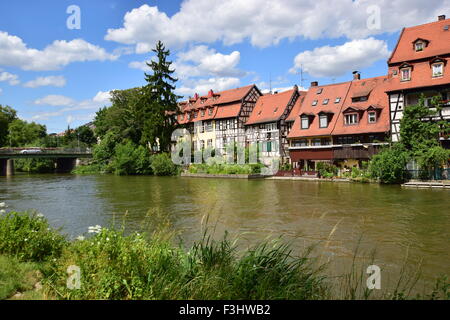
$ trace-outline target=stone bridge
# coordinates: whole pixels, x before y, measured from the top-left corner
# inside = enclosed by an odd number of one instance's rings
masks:
[[[84,158],[92,158],[92,153],[90,149],[72,149],[50,148],[33,148],[4,148],[0,149],[0,176],[9,176],[14,174],[14,159],[51,159],[55,160],[55,168],[57,173],[67,173],[72,171],[76,166],[79,159]]]

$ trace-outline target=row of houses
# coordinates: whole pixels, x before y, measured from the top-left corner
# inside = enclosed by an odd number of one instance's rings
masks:
[[[450,56],[450,20],[440,15],[438,21],[418,26],[403,29],[396,47],[388,61],[388,75],[363,79],[358,71],[353,72],[353,80],[342,83],[323,85],[313,81],[308,91],[302,91],[296,86],[287,91],[264,94],[254,85],[218,92],[211,90],[204,96],[195,95],[188,100],[180,103],[178,122],[186,126],[191,134],[194,151],[210,147],[225,153],[227,145],[234,142],[244,144],[258,143],[264,163],[273,159],[280,159],[282,163],[290,163],[296,168],[306,171],[315,171],[318,162],[330,162],[343,168],[348,167],[360,166],[361,162],[369,159],[391,140],[399,141],[399,124],[404,108],[417,103],[420,96],[425,95],[427,105],[435,95],[441,96],[444,109],[434,118],[450,120],[450,67],[448,63]],[[442,136],[441,140],[444,147],[450,147],[448,137]]]

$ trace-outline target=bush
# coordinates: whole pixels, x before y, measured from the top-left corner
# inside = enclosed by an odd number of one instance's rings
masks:
[[[409,158],[409,154],[399,145],[394,145],[393,147],[383,150],[379,153],[372,157],[369,167],[369,172],[371,177],[378,180],[382,183],[389,184],[402,183],[408,179],[408,174],[406,170],[406,166]]]
[[[72,172],[72,174],[76,174],[80,175],[87,174],[85,175],[91,174],[95,174],[102,173],[103,171],[103,166],[102,166],[99,164],[91,164],[87,165],[82,165],[75,168]]]
[[[16,170],[23,172],[32,173],[53,173],[55,170],[55,164],[53,160],[45,159],[18,159],[16,160],[15,161],[15,166]]]
[[[0,254],[6,254],[15,256],[22,261],[45,261],[52,257],[58,256],[66,242],[64,237],[54,230],[50,228],[47,221],[43,218],[41,214],[34,213],[30,214],[26,213],[11,212],[0,216]]]
[[[152,156],[151,161],[151,167],[155,175],[160,176],[170,176],[175,175],[178,173],[178,169],[176,165],[172,162],[170,155],[166,153],[163,153]]]
[[[338,168],[334,165],[330,163],[324,162],[318,162],[317,165],[317,170],[319,173],[321,177],[328,178],[332,178],[338,174]]]

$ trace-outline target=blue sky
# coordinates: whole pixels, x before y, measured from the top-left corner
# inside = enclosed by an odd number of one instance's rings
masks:
[[[351,80],[353,70],[360,70],[363,78],[386,74],[386,60],[395,45],[402,27],[435,21],[439,14],[450,14],[450,0],[355,0],[297,0],[192,0],[178,1],[98,0],[94,1],[76,0],[52,0],[30,1],[18,0],[13,2],[0,1],[0,104],[9,105],[18,110],[20,118],[45,124],[49,132],[61,132],[69,125],[75,127],[92,120],[98,108],[108,104],[108,91],[116,89],[124,89],[144,85],[145,62],[152,57],[150,50],[160,38],[171,51],[171,58],[177,71],[177,92],[182,95],[204,94],[209,88],[217,91],[254,83],[264,90],[268,90],[271,79],[273,89],[283,90],[296,84],[307,88],[310,82],[316,80],[323,84]],[[81,30],[68,29],[66,22],[71,15],[65,12],[70,5],[78,5],[81,13]],[[300,78],[301,68],[305,74],[303,84]]]

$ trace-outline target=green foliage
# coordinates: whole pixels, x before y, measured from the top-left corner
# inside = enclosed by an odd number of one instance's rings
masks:
[[[115,147],[118,142],[116,137],[113,132],[108,132],[101,140],[99,144],[95,145],[93,149],[93,158],[95,163],[106,166],[109,162],[114,154]]]
[[[8,256],[0,255],[0,300],[8,299],[14,295],[17,291],[23,292],[32,290],[34,285],[37,281],[39,274],[36,270],[37,266],[33,263],[26,263],[18,261],[16,258]]]
[[[324,162],[318,162],[317,165],[317,170],[319,173],[321,177],[328,178],[332,178],[338,174],[338,168],[334,165],[330,163]]]
[[[257,164],[246,164],[242,165],[236,164],[214,163],[210,164],[191,164],[188,169],[189,173],[217,174],[260,174],[263,167],[264,169],[264,165],[259,163]]]
[[[152,156],[151,161],[151,167],[155,175],[160,176],[168,176],[175,175],[179,172],[177,167],[173,162],[170,155],[166,153],[161,153],[163,154],[159,154]]]
[[[15,160],[15,170],[30,173],[53,173],[55,170],[55,164],[54,160],[50,159],[38,159],[33,158],[29,159],[19,159]]]
[[[368,169],[371,177],[378,180],[382,183],[391,184],[398,183],[402,183],[408,179],[408,175],[405,169],[407,163],[410,158],[409,154],[400,143],[391,147],[383,150],[372,158]]]
[[[111,165],[116,175],[129,175],[138,174],[147,175],[152,173],[151,160],[150,154],[148,150],[142,146],[137,146],[130,141],[125,144],[120,144],[116,145],[115,150],[114,157]]]
[[[17,111],[12,108],[8,106],[2,106],[0,103],[0,147],[9,145],[8,137],[9,127],[12,122],[17,119]]]
[[[66,242],[64,237],[50,227],[46,219],[43,218],[42,215],[35,213],[31,214],[25,213],[11,212],[0,215],[0,254],[6,254],[15,256],[21,261],[45,261],[51,258],[58,256],[61,252]]]
[[[100,164],[96,164],[92,163],[94,164],[82,165],[81,165],[75,168],[72,172],[72,174],[82,175],[97,174],[102,173],[104,168]]]
[[[42,125],[37,124],[33,122],[32,123],[28,123],[25,121],[17,119],[10,123],[9,128],[9,139],[11,142],[11,146],[14,147],[25,146],[34,144],[40,139],[46,137],[46,127]]]
[[[75,133],[80,142],[90,147],[96,143],[97,139],[95,138],[93,130],[91,129],[87,126],[79,126],[75,131]]]

